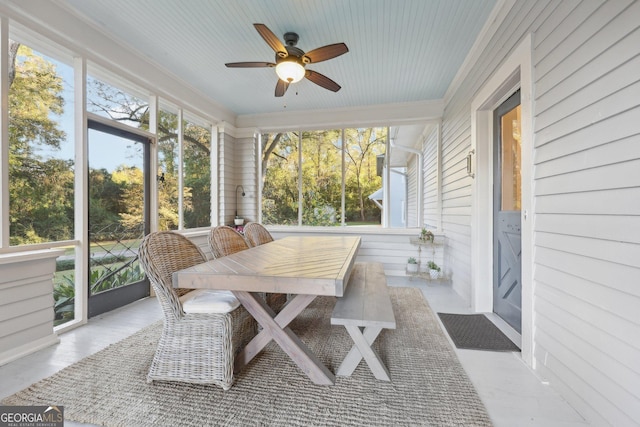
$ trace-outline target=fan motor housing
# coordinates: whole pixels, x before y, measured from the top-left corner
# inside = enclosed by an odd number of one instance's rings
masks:
[[[289,46],[285,46],[286,50],[287,50],[288,56],[284,58],[280,57],[277,53],[275,56],[276,63],[282,62],[284,60],[291,60],[291,57],[296,58],[297,58],[299,62],[304,63],[302,59],[304,54],[304,51],[296,47]]]

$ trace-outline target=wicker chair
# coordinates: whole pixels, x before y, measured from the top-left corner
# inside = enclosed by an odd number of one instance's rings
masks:
[[[262,224],[254,222],[249,222],[244,228],[244,234],[250,245],[254,247],[270,242],[274,240],[269,232]]]
[[[238,232],[229,226],[222,225],[213,228],[210,232],[209,237],[209,244],[215,258],[227,256],[240,251],[245,250],[250,248],[249,244],[245,238]],[[287,295],[278,293],[262,294],[266,302],[277,314],[287,301]]]
[[[167,231],[151,233],[144,238],[139,249],[140,261],[156,293],[164,314],[164,325],[155,355],[147,376],[148,381],[174,381],[204,384],[217,384],[227,391],[233,383],[234,360],[236,355],[257,332],[257,324],[251,315],[237,301],[233,295],[226,291],[196,290],[179,298],[172,286],[172,274],[176,271],[207,261],[205,257],[198,247],[185,237],[179,234]],[[211,304],[217,305],[225,299],[238,308],[214,309]]]
[[[209,244],[215,258],[223,257],[249,248],[250,246],[243,236],[234,229],[228,226],[222,225],[213,228],[210,232],[209,237]]]

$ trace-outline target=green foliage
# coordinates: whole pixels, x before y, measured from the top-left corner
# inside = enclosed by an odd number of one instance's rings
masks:
[[[427,265],[430,270],[435,270],[439,272],[441,270],[439,266],[433,261],[428,261]]]
[[[90,270],[89,284],[92,294],[123,286],[143,280],[145,276],[144,272],[139,264],[136,263],[132,265],[125,265],[124,268],[111,270],[104,268],[98,268]],[[57,325],[73,319],[74,315],[75,285],[74,286],[75,274],[73,272],[60,276],[62,281],[54,284],[54,324]]]
[[[105,256],[98,259],[93,258],[89,260],[90,266],[97,266],[125,262],[127,257],[120,255],[108,255],[110,256]],[[56,261],[56,271],[66,271],[75,269],[75,259],[63,259]]]
[[[99,235],[96,230],[105,229],[110,229],[111,225],[119,222],[120,220],[118,213],[125,209],[121,202],[121,198],[124,191],[123,185],[114,182],[111,174],[106,169],[93,169],[89,171],[89,216],[91,220],[92,231],[94,240],[99,240],[108,239],[108,237]]]
[[[58,259],[56,262],[56,271],[58,272],[62,271],[66,271],[75,269],[75,260],[73,259],[61,259],[63,260]]]
[[[113,270],[105,268],[99,268],[91,269],[89,281],[91,293],[93,294],[134,283],[143,279],[144,277],[144,272],[139,264],[135,264],[130,266],[126,266]]]
[[[178,174],[178,119],[177,114],[160,109],[158,121],[158,136],[159,168],[158,175],[159,179],[158,194],[159,228],[162,231],[178,229],[179,223],[179,216],[178,207],[179,201]],[[189,189],[183,193],[184,201],[191,202],[191,193]],[[186,207],[191,208],[190,202]],[[187,155],[186,158],[191,157]]]
[[[268,224],[294,225],[298,223],[298,137],[293,133],[280,133],[269,135],[263,135],[263,165],[262,169],[263,177],[263,223]]]
[[[64,323],[74,318],[74,299],[75,295],[74,278],[74,274],[63,276],[63,283],[55,283],[53,292],[54,300],[54,325]]]
[[[415,257],[409,257],[407,262],[409,263],[407,264],[417,264],[417,261]]]
[[[435,238],[434,234],[429,230],[425,229],[427,228],[422,228],[421,233],[419,239],[422,241],[429,241],[432,243],[434,242],[434,238]]]
[[[183,124],[185,140],[184,169],[184,187],[190,191],[184,195],[185,199],[184,226],[188,228],[211,226],[211,160],[210,156],[211,144],[211,133],[209,129],[184,120]]]
[[[62,78],[58,76],[54,65],[25,46],[19,46],[15,59],[10,65],[14,76],[9,92],[9,199],[10,244],[14,245],[70,239],[73,235],[73,164],[72,160],[44,159],[38,152],[43,147],[53,150],[59,149],[61,142],[66,139],[65,133],[58,128],[58,122],[54,119],[64,113],[63,84]]]
[[[307,225],[338,225],[340,221],[342,201],[342,152],[344,147],[346,164],[345,187],[344,193],[346,204],[345,218],[348,222],[371,223],[380,224],[381,211],[367,196],[382,187],[382,179],[376,174],[377,156],[385,153],[386,129],[380,128],[364,128],[362,129],[344,129],[345,142],[342,143],[342,130],[326,130],[301,133],[302,141],[299,145],[297,134],[291,133],[263,134],[262,138],[263,204],[262,208],[263,222],[270,224],[298,224],[298,180],[302,177],[302,224]],[[302,165],[299,169],[299,146],[302,151]]]

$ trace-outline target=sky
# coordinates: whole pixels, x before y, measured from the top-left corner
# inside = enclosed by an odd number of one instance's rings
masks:
[[[59,123],[59,128],[65,132],[67,140],[61,144],[60,150],[56,150],[46,147],[39,149],[38,153],[46,158],[74,159],[74,114],[75,108],[73,86],[73,68],[68,65],[34,51],[55,65],[58,73],[63,79],[64,83],[63,97],[64,101],[64,113],[60,115],[51,115],[51,119]],[[133,161],[127,157],[134,155],[134,150],[128,149],[124,139],[98,132],[89,132],[89,164],[90,168],[100,169],[104,168],[111,172],[122,164],[129,164]]]

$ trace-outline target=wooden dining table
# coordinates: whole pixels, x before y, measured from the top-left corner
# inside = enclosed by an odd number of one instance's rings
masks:
[[[360,246],[360,236],[290,236],[197,265],[174,273],[173,278],[174,288],[200,288],[230,290],[263,328],[236,357],[235,368],[237,372],[253,359],[273,339],[315,384],[330,385],[335,384],[335,376],[287,326],[318,296],[343,296]],[[293,296],[277,315],[267,304],[260,293],[287,293]]]

